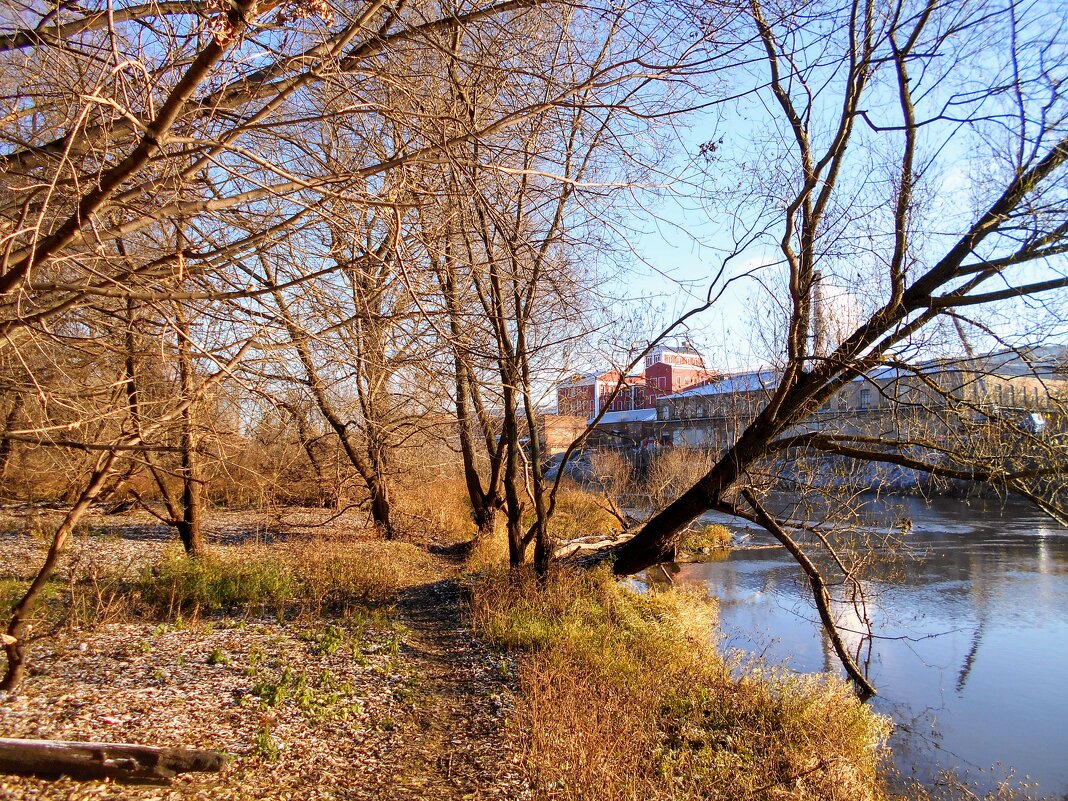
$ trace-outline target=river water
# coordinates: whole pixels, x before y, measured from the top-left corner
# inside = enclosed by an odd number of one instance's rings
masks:
[[[911,519],[906,559],[893,568],[877,570],[865,588],[877,637],[870,642],[869,675],[880,693],[871,703],[896,721],[892,745],[896,767],[904,775],[930,785],[942,769],[953,769],[985,792],[1006,778],[1037,785],[1041,796],[1068,796],[1068,532],[1028,506],[977,501],[897,499],[868,502],[873,529]],[[796,564],[780,547],[737,548],[721,561],[679,565],[676,580],[704,584],[719,601],[723,643],[799,671],[841,670],[823,633]],[[868,657],[867,641],[848,631],[844,638]],[[756,531],[745,531],[742,538],[756,546],[772,541]]]

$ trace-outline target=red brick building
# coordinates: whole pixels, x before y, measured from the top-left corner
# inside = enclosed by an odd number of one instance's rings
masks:
[[[656,399],[662,396],[685,390],[718,378],[719,374],[706,368],[703,357],[689,344],[680,347],[662,346],[657,347],[646,356],[644,376],[646,388],[646,404],[639,408],[654,408]]]
[[[616,412],[655,408],[656,398],[699,385],[718,378],[719,374],[707,369],[700,354],[688,344],[681,346],[660,345],[646,356],[644,372],[624,377],[623,385],[610,403],[609,411]],[[559,415],[572,415],[588,419],[600,413],[620,379],[619,371],[612,370],[597,374],[577,375],[557,385],[557,407]]]
[[[614,370],[599,374],[576,375],[557,386],[557,410],[559,415],[571,415],[588,419],[599,413],[620,380],[620,372]],[[611,403],[611,410],[621,410],[625,408],[647,408],[644,406],[625,406],[640,400],[644,404],[644,380],[639,376],[629,376],[624,378],[624,385]]]

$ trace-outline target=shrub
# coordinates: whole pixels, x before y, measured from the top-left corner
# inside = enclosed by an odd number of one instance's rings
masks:
[[[652,459],[646,472],[644,484],[647,496],[653,508],[660,509],[678,497],[711,469],[714,459],[712,452],[679,448],[672,448],[661,452]]]

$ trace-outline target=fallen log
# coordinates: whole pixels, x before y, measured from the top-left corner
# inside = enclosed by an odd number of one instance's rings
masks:
[[[575,538],[566,542],[559,544],[553,552],[553,559],[558,560],[570,560],[577,559],[583,556],[604,550],[634,537],[634,531],[627,531],[616,535],[594,536]]]
[[[95,779],[110,778],[131,782],[166,782],[177,774],[185,772],[219,772],[225,764],[226,756],[217,751],[124,744],[13,739],[0,738],[0,773],[6,773],[51,778]]]

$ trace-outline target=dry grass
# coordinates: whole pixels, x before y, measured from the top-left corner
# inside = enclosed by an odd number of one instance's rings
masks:
[[[900,801],[1063,801],[1064,796],[1055,797],[1043,794],[1039,787],[1026,781],[1019,781],[1011,775],[999,782],[995,789],[984,792],[978,789],[965,775],[955,772],[942,772],[934,787],[928,788],[912,783]]]
[[[696,552],[702,549],[711,550],[720,550],[730,547],[733,535],[729,528],[720,524],[710,524],[696,527],[687,531],[680,544],[680,550],[687,552]]]
[[[266,611],[281,615],[291,611],[312,613],[343,612],[353,606],[389,604],[402,588],[431,580],[441,574],[441,565],[428,552],[408,542],[367,539],[318,538],[265,545],[252,544],[218,548],[203,558],[190,560],[177,547],[169,550],[163,560],[141,579],[140,596],[155,614],[170,618],[174,615],[239,611]]]
[[[456,567],[412,542],[382,540],[359,531],[290,538],[269,543],[248,541],[232,544],[214,543],[203,557],[190,560],[178,544],[164,545],[157,540],[128,539],[95,531],[82,531],[50,583],[34,615],[33,625],[37,631],[58,631],[61,627],[81,628],[148,618],[168,620],[218,614],[291,616],[344,614],[354,607],[386,606],[406,587],[433,581]],[[44,554],[46,542],[32,533],[5,538],[4,544],[9,560],[0,574],[0,612],[6,614],[25,591]]]
[[[585,490],[572,483],[563,484],[557,495],[556,507],[549,525],[550,535],[558,542],[584,536],[613,533],[620,529],[619,521],[604,506],[605,500],[597,494]],[[465,561],[465,570],[469,572],[479,572],[498,569],[508,564],[508,548],[507,537],[504,527],[504,512],[499,516],[497,529],[490,535],[483,536],[474,541]],[[529,508],[524,514],[522,521],[524,529],[534,523],[534,514]]]
[[[502,520],[491,534],[484,535],[474,540],[464,562],[464,571],[472,573],[477,573],[501,569],[509,563],[509,553],[507,536]]]
[[[550,535],[555,539],[564,541],[578,537],[597,535],[607,535],[619,531],[621,526],[618,520],[606,507],[606,500],[597,493],[587,491],[573,484],[566,484],[561,486],[557,496],[556,508],[549,524]]]
[[[521,689],[515,724],[541,797],[565,800],[725,799],[832,798],[863,800],[885,798],[876,768],[890,724],[859,703],[845,684],[831,677],[751,673],[738,680],[712,646],[713,609],[706,600],[680,590],[637,593],[616,582],[608,572],[559,571],[542,588],[531,578],[500,578],[476,581],[472,593],[474,627],[499,646],[524,651],[519,670]]]
[[[450,542],[467,541],[474,535],[474,527],[471,505],[466,486],[462,478],[438,478],[414,485],[401,485],[396,488],[393,495],[393,505],[399,523],[403,528]]]

